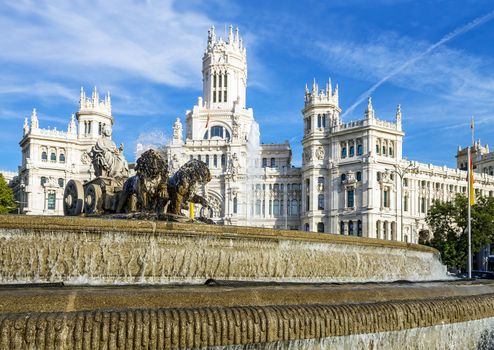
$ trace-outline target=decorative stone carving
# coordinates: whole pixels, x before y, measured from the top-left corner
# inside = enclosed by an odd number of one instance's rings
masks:
[[[82,164],[86,165],[91,163],[91,158],[89,154],[91,150],[92,149],[88,149],[87,151],[82,153],[81,156],[81,160]]]
[[[319,160],[323,160],[325,156],[325,152],[323,147],[321,146],[320,146],[316,149],[316,153],[315,154],[317,159]]]
[[[100,176],[120,179],[128,176],[129,171],[127,162],[124,157],[123,152],[123,145],[122,143],[118,149],[115,144],[111,139],[111,130],[105,125],[102,130],[102,134],[89,153],[95,172],[95,176]]]
[[[181,119],[177,117],[175,122],[173,126],[173,139],[176,140],[182,140],[182,135],[183,129],[182,124],[180,120]]]
[[[230,166],[229,173],[231,176],[232,180],[236,181],[240,168],[240,164],[239,159],[237,153],[233,153],[233,154],[230,159]]]
[[[357,181],[355,175],[355,173],[351,170],[346,174],[346,178],[343,182],[344,185],[347,186],[354,185]]]
[[[234,116],[233,118],[232,129],[232,136],[234,139],[238,139],[240,135],[240,127],[239,118],[238,116]]]

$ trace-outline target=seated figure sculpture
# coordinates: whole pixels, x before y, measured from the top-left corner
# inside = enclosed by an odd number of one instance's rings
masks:
[[[168,190],[170,201],[169,205],[167,209],[168,213],[176,215],[180,215],[182,209],[187,209],[190,202],[201,204],[203,207],[207,207],[208,203],[206,199],[196,193],[197,186],[201,184],[207,184],[211,179],[211,174],[206,164],[199,160],[194,159],[189,161],[180,168],[168,181]]]
[[[144,152],[137,160],[135,169],[136,175],[129,178],[125,181],[116,212],[123,213],[138,212],[151,212],[155,211],[158,214],[163,214],[165,210],[168,199],[167,185],[168,179],[168,167],[165,161],[159,152],[151,149]]]
[[[127,177],[129,173],[128,164],[123,154],[123,144],[118,149],[115,144],[111,139],[111,130],[105,125],[102,130],[102,134],[90,151],[89,153],[95,173],[97,177],[102,176],[121,180]]]

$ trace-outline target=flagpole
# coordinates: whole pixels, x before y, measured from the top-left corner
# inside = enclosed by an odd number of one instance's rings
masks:
[[[472,115],[471,122],[472,143],[468,150],[468,209],[468,276],[471,280],[472,276],[472,263],[471,240],[471,209],[474,193],[473,185],[474,187],[473,178],[473,166],[472,153],[471,151],[474,146],[475,142],[474,135],[474,118]]]
[[[471,191],[470,186],[472,186],[471,181],[471,173],[472,169],[471,164],[471,147],[468,147],[468,278],[471,279],[472,277],[472,267],[471,244]]]

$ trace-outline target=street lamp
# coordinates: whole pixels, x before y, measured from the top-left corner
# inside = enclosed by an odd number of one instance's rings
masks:
[[[402,167],[398,164],[394,164],[395,168],[394,170],[391,170],[400,177],[400,182],[401,188],[400,186],[401,201],[400,205],[401,211],[400,225],[401,237],[402,241],[403,239],[403,186],[403,180],[406,174],[409,173],[416,172],[418,169],[418,167],[414,165],[411,161],[408,161],[408,165],[406,167]]]

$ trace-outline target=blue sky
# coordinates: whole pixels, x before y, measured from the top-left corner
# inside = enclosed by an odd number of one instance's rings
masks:
[[[77,111],[80,86],[89,90],[96,85],[102,91],[110,90],[115,121],[114,140],[125,144],[127,160],[132,161],[137,140],[149,142],[150,137],[170,136],[173,121],[193,106],[201,92],[201,58],[206,43],[208,26],[215,24],[219,35],[226,24],[238,25],[247,47],[249,73],[248,78],[247,105],[252,107],[261,129],[261,141],[265,143],[289,141],[293,148],[295,165],[301,162],[303,87],[315,77],[321,87],[329,76],[338,85],[345,122],[361,118],[367,102],[356,104],[378,81],[387,80],[372,93],[376,115],[382,119],[393,119],[397,103],[402,105],[405,132],[404,155],[410,159],[441,165],[454,166],[457,145],[467,145],[470,139],[469,119],[474,114],[476,122],[476,138],[494,147],[494,19],[492,1],[335,0],[327,1],[211,1],[65,0],[17,0],[0,3],[0,149],[0,170],[15,170],[20,162],[19,142],[24,118],[36,107],[42,127],[66,129],[71,114]],[[431,47],[445,37],[451,39],[429,51]]]

